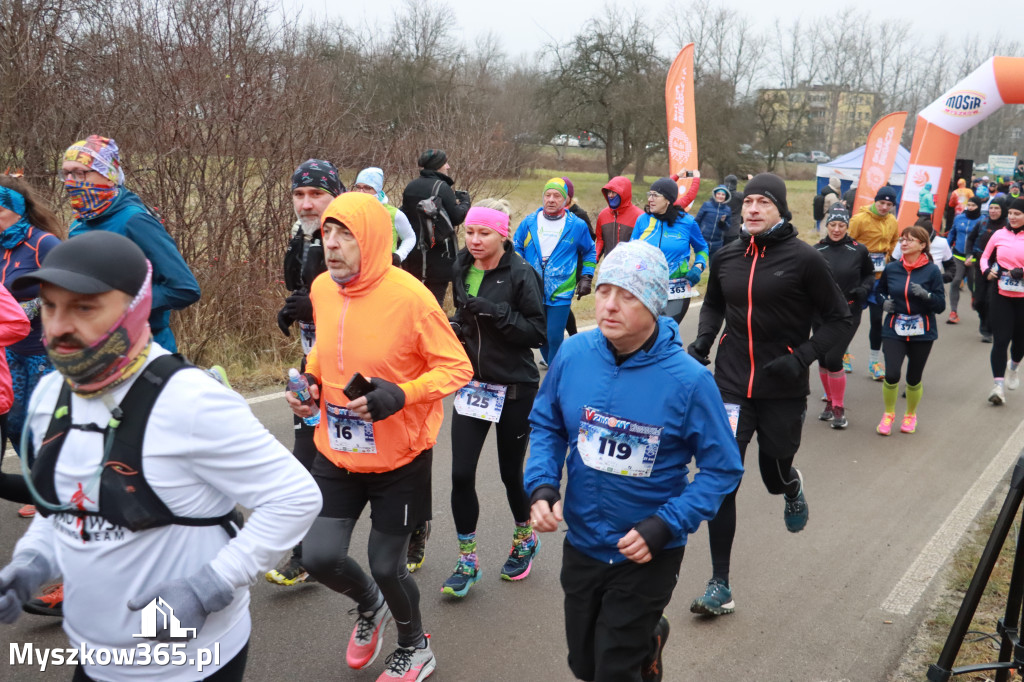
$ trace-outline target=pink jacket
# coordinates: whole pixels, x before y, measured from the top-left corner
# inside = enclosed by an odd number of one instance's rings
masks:
[[[13,392],[11,376],[3,349],[25,338],[31,330],[31,325],[23,309],[8,291],[6,287],[0,286],[0,414],[6,414],[11,409],[13,402]]]
[[[991,257],[993,252],[998,249],[995,260],[1003,270],[1011,270],[1015,268],[1024,268],[1024,230],[1015,234],[1008,226],[996,231],[989,240],[980,260],[981,273],[987,272],[991,266]],[[1000,287],[999,294],[1014,298],[1024,298],[1024,292],[1007,291]]]

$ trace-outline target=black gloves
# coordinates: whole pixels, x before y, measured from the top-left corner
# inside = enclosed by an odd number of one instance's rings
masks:
[[[400,255],[396,252],[392,252],[392,265],[396,267],[400,267],[402,262]]]
[[[784,381],[795,381],[800,379],[805,368],[804,364],[795,354],[787,354],[774,359],[767,363],[764,368],[766,373]]]
[[[930,299],[930,294],[921,284],[911,282],[909,289],[909,293],[914,296],[921,299],[926,300]]]
[[[895,312],[895,301],[891,298],[885,298],[882,305],[883,312],[887,313],[891,313]]]
[[[282,308],[277,315],[277,324],[285,336],[290,336],[290,327],[294,321],[287,314],[285,308]]]
[[[856,304],[862,304],[866,300],[868,292],[862,287],[855,287],[849,291],[848,298]]]
[[[943,283],[951,283],[954,277],[954,273],[948,271],[944,271],[942,277]]]
[[[1010,270],[1010,276],[1014,279],[1021,280],[1019,279],[1024,279],[1024,269],[1017,267],[1019,268],[1014,268]]]
[[[449,319],[450,325],[452,330],[455,335],[460,341],[464,341],[462,334],[462,325],[458,322],[454,320]]]
[[[687,347],[688,354],[703,365],[707,367],[710,363],[710,360],[708,356],[710,349],[707,345],[699,340],[696,340]]]
[[[495,317],[499,316],[499,305],[485,298],[475,296],[469,298],[464,307],[465,312],[478,316],[485,317]]]
[[[454,193],[458,203],[470,205],[471,203],[471,198],[470,194],[466,191],[462,190],[455,190]]]
[[[576,289],[577,296],[577,300],[591,293],[592,287],[592,275],[582,275]]]
[[[398,385],[376,377],[369,380],[375,389],[366,394],[367,408],[373,421],[379,421],[387,418],[403,408],[405,404],[406,396]]]
[[[286,298],[283,310],[292,320],[309,323],[313,322],[313,310],[311,301],[308,292],[299,290],[294,292]]]

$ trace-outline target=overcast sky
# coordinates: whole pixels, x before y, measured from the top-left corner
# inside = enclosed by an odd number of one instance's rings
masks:
[[[756,23],[770,27],[778,17],[785,26],[798,16],[804,21],[812,20],[849,5],[869,13],[880,22],[913,23],[913,30],[906,39],[928,43],[943,33],[952,36],[965,29],[986,39],[1000,35],[1007,39],[1024,39],[1024,5],[1017,0],[998,0],[982,4],[959,0],[942,0],[899,2],[891,0],[858,0],[854,3],[795,0],[743,0],[720,4],[749,16]],[[509,56],[531,55],[554,38],[560,40],[568,39],[590,18],[604,11],[605,3],[586,0],[507,0],[499,3],[476,0],[446,0],[458,16],[458,25],[470,45],[477,36],[491,31],[500,37]],[[361,25],[365,21],[372,25],[390,26],[393,13],[404,6],[403,0],[373,0],[357,3],[346,0],[282,0],[286,6],[301,8],[304,18],[321,17],[341,18],[351,26]],[[641,0],[616,3],[621,8],[637,7],[655,25],[670,4],[664,0]]]

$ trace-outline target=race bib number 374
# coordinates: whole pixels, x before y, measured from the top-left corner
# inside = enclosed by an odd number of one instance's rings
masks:
[[[579,432],[577,446],[582,460],[588,467],[611,474],[638,477],[649,477],[655,463],[660,443],[661,427],[623,419],[589,407],[584,407]]]

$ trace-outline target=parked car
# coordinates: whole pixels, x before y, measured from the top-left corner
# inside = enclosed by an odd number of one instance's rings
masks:
[[[810,162],[815,163],[826,163],[831,161],[831,157],[823,152],[822,151],[812,150],[809,155]]]
[[[787,161],[792,162],[805,163],[809,161],[809,157],[805,154],[800,152],[795,152],[789,154],[786,158]]]

